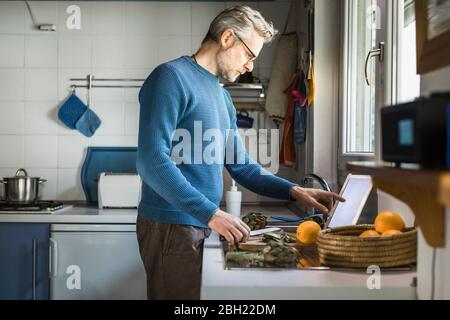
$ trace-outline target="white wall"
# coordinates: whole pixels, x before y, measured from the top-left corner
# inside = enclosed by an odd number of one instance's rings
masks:
[[[79,78],[91,73],[96,77],[145,78],[158,64],[183,55],[195,52],[213,17],[225,7],[237,4],[233,2],[160,2],[98,1],[80,2],[58,1],[30,1],[37,23],[56,23],[57,32],[48,33],[33,30],[30,18],[23,1],[0,1],[0,177],[13,175],[18,167],[25,167],[31,176],[39,176],[49,179],[43,194],[44,199],[84,200],[79,177],[86,146],[135,146],[137,142],[138,114],[137,89],[95,89],[92,95],[92,108],[102,119],[103,124],[92,138],[85,138],[76,131],[68,130],[56,118],[58,106],[67,96],[71,78]],[[261,2],[246,3],[262,12],[279,29],[283,28],[289,6],[289,1]],[[270,77],[272,59],[275,43],[263,49],[256,65],[254,74],[265,80]],[[75,3],[81,7],[81,30],[70,30],[66,28],[66,7]],[[84,102],[86,90],[80,89],[76,92]]]

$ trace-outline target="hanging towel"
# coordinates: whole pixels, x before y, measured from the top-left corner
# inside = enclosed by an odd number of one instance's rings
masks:
[[[314,62],[312,57],[312,62],[311,69],[310,74],[311,72],[311,78],[309,81],[309,89],[307,101],[308,106],[312,106],[314,104],[315,86],[315,81],[314,66]]]
[[[87,107],[75,94],[73,91],[72,93],[63,103],[59,109],[58,113],[58,117],[68,128],[72,129],[76,129],[76,124],[79,119],[84,113],[86,111]]]
[[[294,122],[294,142],[299,145],[300,145],[304,144],[306,140],[307,120],[307,108],[303,106],[302,106],[298,103],[297,102],[295,107]]]
[[[297,33],[282,34],[278,41],[272,66],[272,73],[267,92],[266,105],[266,110],[269,116],[270,117],[275,120],[282,121],[285,119],[289,101],[288,96],[283,92],[289,85],[297,66]]]
[[[294,140],[294,121],[295,103],[296,105],[295,97],[292,93],[297,89],[299,78],[299,74],[295,74],[288,88],[284,90],[284,94],[288,97],[288,108],[286,114],[284,125],[284,129],[282,143],[280,153],[280,164],[292,168],[294,167],[296,158]]]
[[[89,108],[86,108],[85,112],[83,114],[79,119],[76,124],[76,129],[81,133],[87,137],[90,137],[94,135],[95,131],[99,128],[101,124],[101,120],[100,119],[96,114],[96,113]]]
[[[304,144],[306,140],[307,118],[307,87],[306,85],[308,80],[306,78],[305,72],[301,70],[297,86],[297,90],[294,91],[295,104],[294,121],[294,142],[299,145]]]

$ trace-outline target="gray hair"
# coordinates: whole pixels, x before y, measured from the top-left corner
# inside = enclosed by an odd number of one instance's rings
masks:
[[[231,29],[240,37],[246,38],[244,37],[254,29],[260,36],[264,38],[264,43],[269,43],[278,32],[274,27],[272,22],[266,21],[259,11],[253,9],[248,6],[238,5],[226,9],[217,15],[211,23],[207,34],[201,44],[210,41],[218,42],[223,32],[227,29]]]

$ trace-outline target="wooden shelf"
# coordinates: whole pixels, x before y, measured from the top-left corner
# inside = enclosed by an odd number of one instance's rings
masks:
[[[416,170],[382,166],[378,166],[373,163],[365,162],[351,162],[347,164],[347,170],[352,173],[368,175],[372,176],[374,187],[388,193],[409,205],[413,212],[416,218],[416,223],[421,229],[428,244],[433,247],[444,247],[445,241],[445,207],[450,207],[450,171]]]
[[[241,111],[239,110],[254,111],[264,111],[264,106],[259,103],[245,103],[235,102],[234,105],[236,109],[236,110]]]

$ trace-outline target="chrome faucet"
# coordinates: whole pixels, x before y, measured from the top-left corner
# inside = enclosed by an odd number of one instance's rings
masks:
[[[321,185],[322,189],[323,189],[329,192],[332,192],[331,188],[329,186],[328,182],[323,178],[315,174],[308,174],[303,177],[301,186],[304,186],[315,180]]]
[[[301,185],[303,187],[307,185],[311,182],[315,180],[320,184],[323,190],[330,192],[332,192],[332,191],[327,181],[323,178],[315,174],[308,174],[303,177]],[[317,211],[319,210],[313,210],[313,211],[312,215],[316,215],[319,214],[322,220],[320,224],[322,228],[324,227],[328,218],[328,214],[324,214]],[[334,205],[334,200],[333,203]]]

